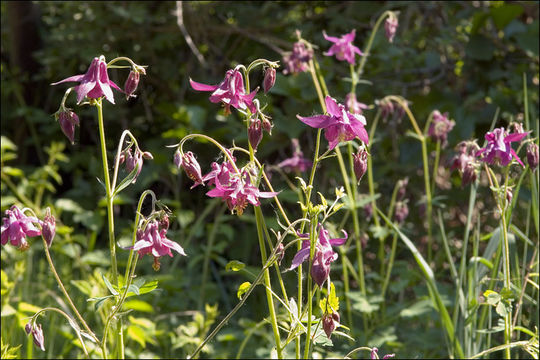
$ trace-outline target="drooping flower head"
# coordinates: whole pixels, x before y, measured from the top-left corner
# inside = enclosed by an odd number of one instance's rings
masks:
[[[305,72],[309,70],[309,62],[313,56],[313,50],[307,47],[303,41],[299,41],[294,43],[292,52],[286,53],[283,57],[283,62],[285,67],[282,73],[286,75],[290,73],[292,74],[296,74],[301,72]]]
[[[353,114],[347,111],[344,105],[336,103],[336,100],[328,95],[325,99],[328,115],[317,115],[309,117],[304,117],[297,115],[297,118],[306,124],[312,127],[325,129],[325,137],[328,141],[330,150],[334,149],[340,141],[349,141],[357,137],[367,145],[369,141],[368,135],[365,129],[366,121],[364,116],[359,114]]]
[[[539,149],[538,145],[534,143],[530,143],[527,148],[527,154],[526,152],[527,159],[529,166],[533,171],[538,167],[539,159]]]
[[[177,167],[182,167],[186,173],[189,178],[194,181],[194,183],[191,188],[193,188],[201,184],[205,185],[202,178],[201,168],[199,164],[195,158],[194,154],[190,151],[187,152],[182,155],[179,150],[175,154],[174,161]]]
[[[304,157],[303,153],[300,149],[298,139],[292,139],[291,141],[294,149],[293,156],[288,158],[277,164],[277,166],[285,170],[286,171],[290,171],[303,172],[312,167],[312,161]]]
[[[46,214],[42,222],[41,221],[42,229],[42,235],[46,242],[49,247],[50,247],[55,236],[56,230],[56,222],[54,217],[51,213],[50,208],[46,208]]]
[[[110,102],[114,104],[114,97],[111,87],[122,92],[122,90],[111,80],[109,78],[107,71],[107,66],[104,55],[94,58],[90,66],[85,74],[72,76],[58,82],[50,84],[54,85],[67,82],[79,82],[79,85],[75,86],[75,90],[77,93],[77,103],[79,104],[86,96],[90,99],[97,99],[104,96]]]
[[[5,245],[9,242],[14,246],[18,247],[21,250],[26,250],[29,246],[26,240],[26,237],[32,237],[41,235],[41,230],[35,226],[40,224],[40,220],[32,216],[26,216],[15,204],[8,210],[6,210],[1,229],[1,244]]]
[[[274,86],[276,79],[276,70],[274,67],[268,66],[264,71],[263,89],[264,93],[266,93]]]
[[[503,166],[507,166],[512,161],[512,157],[514,158],[524,167],[523,163],[512,148],[510,143],[520,141],[529,134],[529,132],[508,134],[503,127],[492,130],[494,131],[488,132],[485,136],[487,143],[486,147],[479,150],[476,154],[481,160],[490,164],[497,164]]]
[[[31,321],[25,325],[25,330],[27,334],[28,335],[32,334],[34,344],[40,349],[40,350],[45,351],[44,342],[44,337],[42,328],[41,324],[36,324]]]
[[[354,65],[355,63],[355,54],[363,56],[362,51],[357,47],[352,44],[355,38],[355,28],[351,32],[343,35],[339,38],[327,35],[325,31],[323,31],[323,35],[326,40],[332,42],[333,44],[328,51],[323,54],[329,56],[335,55],[337,59],[341,61],[346,60],[349,64]]]
[[[171,249],[176,251],[181,255],[186,256],[183,248],[177,243],[166,238],[167,228],[163,227],[163,223],[156,220],[150,220],[147,224],[145,228],[139,228],[137,231],[137,240],[132,249],[138,251],[140,258],[146,254],[151,254],[154,258],[154,264],[153,266],[156,271],[160,269],[159,257],[166,255],[173,257]]]
[[[353,167],[356,178],[358,183],[359,183],[361,179],[367,170],[368,162],[368,158],[369,154],[368,153],[364,147],[361,147],[356,154],[353,154]]]
[[[379,359],[378,353],[378,349],[377,347],[373,347],[371,353],[370,357],[372,360],[377,359]],[[395,357],[395,354],[386,354],[388,355],[384,355],[382,359],[387,359]]]
[[[438,110],[434,110],[432,116],[432,121],[428,131],[428,135],[435,141],[440,141],[442,146],[445,147],[447,142],[447,137],[448,133],[452,130],[456,123],[452,120],[448,119],[448,113],[441,114]]]
[[[339,313],[335,312],[331,312],[333,313],[327,313],[323,315],[322,322],[323,330],[324,330],[328,338],[330,339],[333,332],[340,324],[340,318]]]
[[[141,172],[143,164],[143,159],[153,159],[153,155],[147,151],[143,152],[136,146],[132,146],[122,152],[120,156],[120,164],[126,161],[125,168],[126,172],[130,173],[136,169],[137,169],[136,173],[131,183],[135,183],[137,179]],[[135,151],[132,151],[131,147],[134,147]]]
[[[55,116],[59,122],[61,129],[65,136],[69,139],[72,144],[74,143],[74,136],[75,126],[79,126],[79,119],[76,113],[70,109],[66,109],[55,114]]]
[[[362,114],[363,110],[369,108],[366,104],[359,102],[356,97],[355,93],[348,93],[345,98],[345,107],[348,112],[355,114]]]
[[[458,169],[462,177],[462,181],[461,185],[465,186],[475,181],[477,177],[477,173],[479,165],[478,160],[475,155],[479,149],[479,148],[475,141],[463,141],[457,145],[456,148],[458,152],[450,161],[450,170]]]
[[[252,113],[256,113],[256,106],[252,103],[258,89],[253,90],[250,94],[246,94],[244,84],[244,80],[241,72],[236,69],[231,69],[226,72],[224,80],[219,85],[209,85],[196,82],[190,79],[190,83],[192,88],[197,91],[211,91],[212,93],[209,99],[212,103],[217,103],[222,102],[226,108],[226,113],[230,113],[230,106],[243,110],[249,109]]]
[[[396,15],[392,12],[390,14],[385,21],[385,35],[389,42],[392,43],[398,26],[398,19]]]
[[[319,223],[319,235],[315,245],[316,247],[313,262],[311,269],[311,275],[314,281],[321,287],[328,278],[330,270],[330,264],[338,258],[338,254],[332,250],[332,246],[339,246],[344,244],[347,240],[348,236],[345,230],[341,230],[344,234],[344,238],[339,238],[329,239],[329,232]],[[293,259],[291,267],[288,270],[294,269],[309,258],[310,254],[310,241],[308,239],[302,241],[302,247],[296,254]],[[309,234],[299,234],[300,237],[304,238],[309,238]]]

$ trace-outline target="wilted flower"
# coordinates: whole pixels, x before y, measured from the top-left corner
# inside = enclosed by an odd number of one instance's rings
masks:
[[[361,50],[357,47],[352,44],[355,38],[355,28],[349,33],[343,35],[339,38],[327,35],[325,31],[323,31],[323,35],[326,40],[334,43],[327,52],[324,53],[324,55],[329,56],[335,55],[337,59],[341,61],[346,60],[350,64],[354,65],[355,61],[355,54],[362,56],[363,54]]]
[[[55,236],[56,227],[55,224],[55,218],[51,214],[50,208],[46,208],[46,213],[44,219],[41,223],[42,230],[42,235],[46,242],[49,247],[50,247]]]
[[[267,67],[264,72],[263,89],[264,93],[266,93],[274,86],[276,79],[276,69],[272,67]]]
[[[147,224],[145,228],[139,228],[137,232],[137,240],[132,249],[138,251],[140,258],[146,254],[151,254],[154,258],[154,270],[158,271],[160,266],[159,257],[166,255],[173,256],[171,250],[174,250],[181,255],[186,256],[183,248],[177,243],[166,238],[167,228],[161,228],[160,223],[156,220],[152,220]]]
[[[397,223],[401,224],[407,217],[409,213],[409,211],[408,206],[406,201],[397,201],[395,205],[395,209],[394,218]]]
[[[527,148],[527,154],[526,152],[527,159],[529,166],[533,171],[537,168],[539,161],[539,149],[538,145],[534,143],[530,143]]]
[[[326,96],[325,101],[327,109],[328,115],[317,115],[309,117],[304,117],[297,115],[297,118],[306,124],[312,127],[325,129],[325,137],[328,141],[330,150],[334,149],[340,141],[349,141],[357,137],[367,145],[369,141],[368,135],[364,127],[366,123],[365,116],[358,114],[354,114],[347,112],[344,105],[337,103],[331,96]]]
[[[209,85],[196,82],[190,79],[190,83],[192,88],[197,91],[211,91],[212,93],[209,99],[212,103],[224,102],[226,108],[226,112],[230,113],[229,107],[232,106],[235,108],[244,110],[248,109],[253,113],[257,112],[253,101],[258,89],[256,89],[249,94],[246,94],[244,84],[244,80],[241,72],[235,69],[231,69],[226,72],[224,80],[219,85]]]
[[[253,149],[256,149],[263,137],[261,121],[258,117],[254,117],[250,119],[249,118],[248,135],[248,139],[250,144]]]
[[[442,146],[445,147],[447,142],[447,135],[452,129],[455,125],[454,121],[448,119],[448,113],[441,114],[438,110],[434,110],[432,116],[432,121],[428,131],[428,135],[435,141],[440,141]]]
[[[355,174],[358,184],[365,173],[367,169],[368,163],[368,153],[363,147],[359,149],[358,153],[354,154],[353,157],[353,166]]]
[[[107,71],[107,65],[105,61],[105,57],[103,55],[98,58],[94,58],[90,66],[85,74],[72,76],[58,82],[50,84],[54,85],[67,82],[77,82],[81,83],[74,88],[77,93],[77,103],[81,102],[85,96],[91,99],[97,99],[103,96],[110,102],[114,104],[114,98],[111,86],[117,90],[122,91],[111,79],[110,81]]]
[[[40,220],[35,217],[27,216],[14,204],[9,210],[6,210],[1,229],[1,244],[5,245],[9,242],[14,246],[18,247],[21,250],[26,250],[29,246],[26,240],[26,237],[32,237],[41,235],[41,230],[34,224],[40,224]]]
[[[476,156],[480,157],[480,160],[492,164],[499,164],[502,166],[507,166],[511,161],[513,156],[524,168],[524,165],[512,148],[510,143],[520,141],[529,134],[527,133],[515,133],[507,135],[506,131],[502,127],[493,130],[492,132],[488,132],[485,136],[487,143],[486,147],[477,151]]]
[[[378,354],[378,348],[375,347],[373,348],[372,349],[370,358],[373,360],[374,359],[379,359]],[[382,359],[387,359],[395,357],[395,354],[386,354],[388,355],[384,355]]]
[[[309,62],[313,56],[313,49],[308,49],[304,43],[300,41],[294,43],[292,53],[286,53],[283,57],[283,62],[285,65],[285,69],[283,70],[283,74],[287,74],[290,73],[294,74],[302,72],[308,71],[309,67]]]
[[[348,93],[345,98],[345,107],[347,111],[353,114],[362,114],[363,110],[368,108],[369,107],[365,104],[357,101],[356,95],[353,93]]]
[[[124,91],[126,95],[126,99],[129,99],[129,97],[134,97],[137,95],[133,95],[137,88],[139,83],[140,77],[140,73],[137,71],[132,70],[129,74],[124,86]]]
[[[340,324],[340,317],[338,313],[333,311],[330,315],[330,313],[325,314],[322,319],[322,323],[323,329],[325,332],[328,338],[330,339],[333,332]]]
[[[79,126],[79,119],[76,113],[75,113],[69,109],[64,109],[66,110],[61,111],[56,115],[62,130],[62,131],[70,141],[73,145],[74,141],[74,137],[75,125]]]
[[[344,234],[345,238],[339,238],[329,239],[329,232],[319,223],[319,236],[315,244],[316,248],[312,266],[311,269],[311,275],[314,281],[321,287],[326,279],[327,279],[330,271],[330,264],[338,258],[338,254],[332,250],[332,246],[338,246],[344,244],[348,237],[346,230],[341,230]],[[294,269],[309,258],[310,254],[310,242],[308,238],[302,242],[302,248],[297,252],[292,261],[292,265],[288,270]],[[308,234],[300,234],[300,237],[307,238]]]
[[[186,173],[189,178],[194,181],[194,183],[191,188],[193,188],[201,184],[205,185],[202,178],[201,168],[199,164],[195,158],[193,153],[190,150],[182,155],[179,150],[175,154],[174,161],[177,167],[182,167]]]
[[[31,320],[30,322],[25,325],[25,330],[27,334],[28,335],[32,334],[34,344],[43,351],[45,351],[44,342],[44,337],[41,324],[33,324]]]
[[[389,42],[392,43],[398,26],[398,19],[393,12],[388,16],[385,22],[385,35]]]
[[[286,171],[292,171],[303,172],[312,167],[312,161],[306,158],[304,158],[303,153],[300,149],[298,139],[293,139],[291,140],[294,150],[292,158],[288,158],[277,164],[278,167],[282,168]]]

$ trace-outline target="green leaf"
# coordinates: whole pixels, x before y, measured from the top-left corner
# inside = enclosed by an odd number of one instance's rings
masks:
[[[41,308],[25,302],[20,302],[18,305],[18,312],[27,313],[35,313],[41,310]]]
[[[516,18],[522,14],[524,10],[522,6],[517,4],[507,4],[495,8],[491,8],[490,12],[494,23],[498,30],[503,30],[512,20]]]
[[[15,177],[19,177],[24,176],[24,172],[21,170],[20,169],[8,166],[4,166],[3,168],[2,166],[2,172],[10,176]]]
[[[478,60],[484,61],[488,61],[492,59],[495,47],[492,41],[488,38],[481,35],[474,35],[470,37],[469,41],[466,46],[466,54],[473,59]]]
[[[97,311],[104,303],[107,299],[113,298],[113,295],[108,295],[108,296],[92,298],[87,299],[87,301],[96,301],[96,303],[94,305],[94,309]]]
[[[401,317],[408,318],[423,315],[427,313],[432,310],[431,301],[427,299],[423,299],[415,303],[411,306],[405,309],[401,310],[400,315]]]
[[[225,268],[226,271],[231,271],[236,272],[241,270],[245,268],[245,264],[239,261],[235,260],[233,260],[228,263]]]
[[[117,291],[105,276],[105,275],[102,274],[102,278],[103,278],[105,284],[111,293],[116,296],[119,295],[118,291]]]
[[[139,287],[139,295],[145,294],[150,292],[156,289],[158,285],[158,280],[151,280],[153,281],[145,282],[144,285]]]
[[[503,301],[499,301],[496,307],[496,312],[502,317],[506,316],[508,314],[507,309],[507,307]]]
[[[240,300],[242,299],[242,295],[246,293],[250,287],[251,285],[251,283],[249,282],[243,282],[239,287],[237,292],[237,296]]]
[[[330,292],[328,296],[320,300],[319,305],[321,309],[321,311],[325,314],[330,314],[334,312],[338,312],[339,308],[339,299],[336,295],[334,283],[332,282],[331,281],[330,288]]]
[[[126,301],[123,306],[126,309],[131,309],[137,311],[152,313],[154,311],[152,305],[144,301],[136,299]]]
[[[135,325],[130,325],[127,330],[127,333],[128,337],[136,341],[137,342],[144,348],[146,344],[145,335],[145,334],[144,330],[139,327]]]
[[[113,192],[112,197],[116,196],[119,193],[133,182],[137,175],[137,172],[139,168],[139,163],[137,163],[135,167],[116,187]]]

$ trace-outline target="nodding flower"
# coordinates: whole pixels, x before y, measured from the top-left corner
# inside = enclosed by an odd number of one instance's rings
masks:
[[[494,131],[488,133],[484,136],[487,142],[487,146],[477,151],[476,154],[481,160],[490,164],[494,164],[503,166],[507,166],[512,160],[513,157],[518,161],[521,166],[526,167],[511,147],[511,143],[520,141],[527,136],[530,132],[508,134],[503,127],[492,130]]]
[[[323,35],[326,40],[332,42],[333,44],[328,51],[323,54],[329,56],[335,55],[337,59],[341,61],[346,60],[349,64],[354,65],[355,63],[355,54],[362,56],[364,55],[362,51],[357,47],[352,44],[355,38],[355,28],[351,32],[343,35],[339,38],[327,35],[325,31],[323,31]]]
[[[194,181],[194,183],[191,188],[193,188],[201,184],[205,185],[202,178],[201,168],[194,155],[191,151],[182,154],[178,149],[174,157],[174,162],[177,167],[182,167],[186,173],[189,178]]]
[[[313,57],[313,50],[306,47],[305,43],[299,41],[294,43],[292,52],[286,53],[283,57],[283,62],[285,65],[285,69],[283,70],[283,74],[296,74],[301,72],[305,72],[309,70],[309,62]]]
[[[41,230],[35,225],[39,225],[41,221],[35,217],[31,216],[26,216],[15,204],[8,210],[6,210],[1,229],[1,244],[5,245],[9,242],[14,246],[18,247],[21,250],[26,250],[29,246],[26,240],[26,237],[32,237],[41,235]]]
[[[447,143],[447,137],[448,133],[452,130],[455,125],[454,121],[448,119],[448,112],[441,114],[438,110],[434,110],[432,116],[432,121],[428,130],[428,135],[435,141],[440,141],[442,146],[445,147]]]

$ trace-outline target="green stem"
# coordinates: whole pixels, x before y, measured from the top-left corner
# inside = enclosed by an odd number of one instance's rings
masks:
[[[33,209],[35,209],[36,213],[40,214],[39,208],[36,207],[33,202],[24,195],[24,193],[19,192],[17,188],[11,181],[9,178],[10,177],[3,172],[1,174],[1,178],[2,180],[9,188],[14,194],[24,205],[26,207]]]
[[[440,159],[440,156],[441,144],[440,140],[437,140],[436,146],[435,161],[434,159],[433,171],[431,189],[431,193],[432,197],[434,196],[437,176]]]
[[[386,291],[388,286],[395,257],[396,250],[397,246],[397,238],[398,234],[396,232],[393,237],[392,244],[391,253],[388,266],[384,280],[381,293],[382,298],[384,299]]]
[[[306,359],[311,358],[310,353],[311,331],[312,305],[313,296],[312,291],[312,277],[310,276],[311,272],[312,264],[315,252],[316,234],[317,220],[316,216],[310,219],[310,253],[308,270],[307,293],[308,311],[307,320],[307,324],[306,341],[304,351],[304,358]]]
[[[375,35],[380,25],[386,16],[390,16],[388,15],[392,12],[390,11],[384,11],[378,19],[375,24],[372,30],[371,34],[365,47],[363,53],[364,54],[361,58],[360,63],[357,70],[357,79],[360,79],[363,74],[363,70],[366,62],[369,55],[369,52],[372,46]]]
[[[379,215],[378,215],[376,202],[375,195],[373,175],[373,166],[372,159],[371,155],[368,158],[367,174],[368,178],[368,186],[371,199],[371,202],[373,217],[376,227],[380,227]],[[373,144],[373,140],[375,131],[380,117],[381,112],[379,108],[376,114],[375,118],[371,126],[369,135],[369,139],[368,152],[371,154],[371,148]]]

